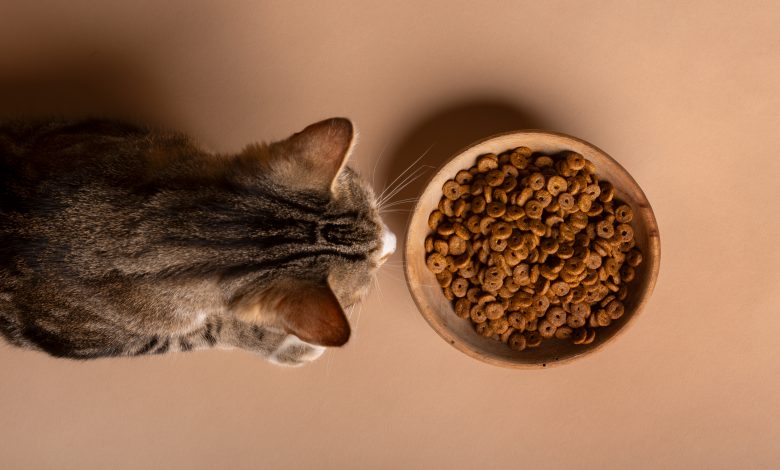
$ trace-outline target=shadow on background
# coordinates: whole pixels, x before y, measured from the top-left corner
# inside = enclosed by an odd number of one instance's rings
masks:
[[[165,94],[151,79],[150,64],[144,64],[140,57],[130,57],[118,51],[97,51],[93,45],[81,45],[71,44],[64,48],[56,46],[16,61],[5,61],[0,74],[0,118],[40,117],[53,116],[74,118],[81,117],[108,117],[155,124],[169,121],[172,116],[166,106]]]
[[[403,201],[419,196],[429,180],[442,165],[458,152],[474,142],[498,133],[524,129],[545,129],[549,125],[544,119],[535,113],[498,100],[472,100],[448,106],[433,112],[412,126],[395,147],[389,150],[384,160],[386,168],[378,174],[388,174],[386,185],[398,186],[403,183],[407,175],[411,174],[416,170],[423,174],[393,196],[386,204],[391,204],[395,201]],[[383,213],[383,218],[399,238],[399,245],[403,244],[406,227],[414,202],[390,205]],[[423,154],[418,163],[413,163]]]

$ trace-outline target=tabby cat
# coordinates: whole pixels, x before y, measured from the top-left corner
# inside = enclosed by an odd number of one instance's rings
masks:
[[[297,365],[319,358],[325,347],[345,345],[351,333],[344,311],[365,297],[373,273],[395,249],[395,237],[381,221],[372,189],[345,163],[355,142],[351,121],[335,118],[316,123],[285,140],[269,144],[251,144],[236,155],[208,154],[185,136],[108,120],[9,122],[0,124],[0,334],[12,345],[43,351],[53,356],[77,359],[155,354],[215,347],[247,349],[280,364]]]

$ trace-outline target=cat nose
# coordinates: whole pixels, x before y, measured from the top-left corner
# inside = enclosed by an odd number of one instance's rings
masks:
[[[396,248],[396,237],[394,233],[382,222],[382,252],[380,256],[380,261],[383,262],[391,255],[395,252]]]

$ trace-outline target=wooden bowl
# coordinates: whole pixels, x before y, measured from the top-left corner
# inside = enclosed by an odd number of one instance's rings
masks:
[[[660,240],[657,224],[649,202],[637,183],[623,167],[603,151],[591,144],[580,139],[562,134],[537,130],[527,130],[496,135],[473,144],[450,159],[431,179],[422,193],[411,216],[406,236],[405,253],[405,271],[408,287],[423,317],[445,341],[469,356],[494,365],[522,369],[541,368],[569,362],[599,350],[616,337],[640,313],[652,293],[659,270],[660,254]],[[546,339],[539,347],[518,351],[510,349],[506,344],[477,335],[469,320],[457,317],[451,304],[444,296],[433,273],[427,269],[425,259],[424,240],[429,233],[428,216],[437,206],[442,194],[442,185],[460,170],[471,168],[478,156],[487,153],[498,153],[525,145],[535,152],[555,154],[565,150],[578,152],[595,164],[599,179],[611,182],[616,189],[616,197],[628,203],[635,213],[632,223],[637,244],[643,255],[643,262],[637,269],[636,277],[629,286],[624,315],[607,327],[598,329],[595,341],[589,345],[573,345],[570,340]]]

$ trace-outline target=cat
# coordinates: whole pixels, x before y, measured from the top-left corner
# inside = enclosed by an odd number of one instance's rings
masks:
[[[314,123],[287,139],[269,144],[252,144],[233,155],[209,154],[184,135],[106,119],[15,121],[0,123],[0,333],[9,344],[71,359],[149,355],[206,348],[239,348],[252,351],[278,364],[300,365],[318,358],[327,347],[345,345],[351,333],[344,311],[365,298],[373,275],[395,249],[395,236],[381,220],[372,188],[345,164],[355,143],[353,124],[342,117]]]

